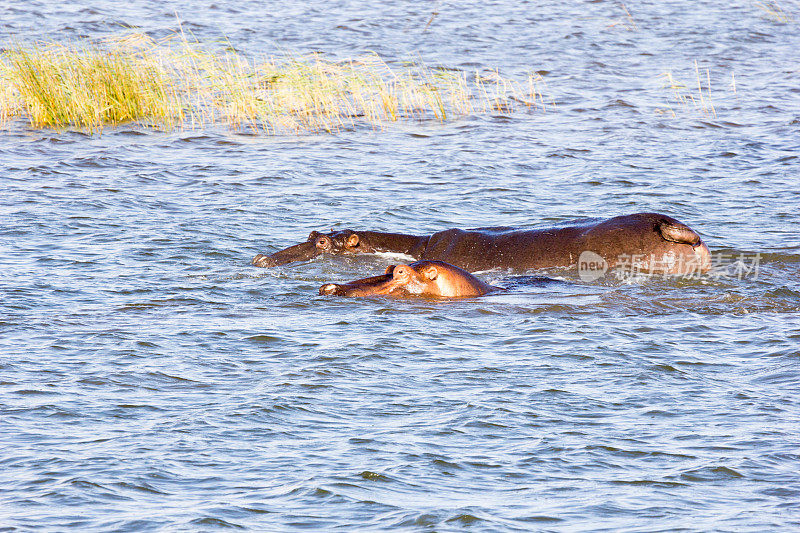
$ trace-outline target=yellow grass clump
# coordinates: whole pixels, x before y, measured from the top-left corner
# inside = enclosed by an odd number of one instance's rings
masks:
[[[760,9],[767,18],[778,23],[786,24],[794,21],[793,16],[785,11],[781,5],[776,1],[756,1],[752,3]]]
[[[170,126],[184,118],[181,99],[163,67],[144,55],[92,48],[77,50],[62,46],[24,48],[19,46],[2,54],[2,76],[6,90],[3,96],[2,117],[5,121],[16,115],[24,113],[33,126],[75,126],[98,130],[102,125],[136,121],[151,125],[164,124]]]
[[[667,71],[660,76],[663,80],[662,87],[671,91],[673,99],[684,107],[692,108],[706,116],[710,116],[717,117],[716,110],[711,98],[711,80],[710,69],[707,68],[703,69],[699,68],[697,61],[694,62],[695,80],[694,87],[685,84],[674,77],[671,71]],[[669,112],[675,117],[675,112],[670,108]],[[733,89],[735,93],[735,83]]]
[[[17,117],[26,117],[34,127],[77,128],[99,131],[105,126],[129,122],[160,128],[195,127],[218,124],[273,133],[337,131],[362,125],[378,128],[390,121],[435,119],[441,121],[474,113],[513,112],[516,106],[545,109],[541,77],[533,74],[523,83],[503,77],[497,71],[471,76],[462,71],[427,67],[418,63],[390,66],[375,54],[346,61],[330,61],[318,55],[298,57],[288,54],[257,62],[231,50],[210,51],[182,37],[157,42],[140,33],[94,45],[60,45],[14,46],[0,54],[0,123],[4,124]]]

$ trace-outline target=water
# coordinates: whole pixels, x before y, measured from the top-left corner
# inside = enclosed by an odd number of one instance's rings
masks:
[[[320,51],[339,58],[374,49],[389,61],[417,57],[429,64],[468,69],[498,67],[507,76],[542,70],[555,109],[469,117],[444,124],[412,123],[326,135],[257,137],[221,128],[165,133],[124,126],[97,135],[32,129],[17,121],[0,134],[0,266],[0,531],[112,530],[116,531],[319,530],[499,531],[652,530],[786,531],[800,526],[800,371],[800,199],[798,173],[800,93],[797,87],[798,12],[789,24],[779,24],[749,2],[646,2],[628,5],[633,22],[615,2],[379,3],[279,3],[129,2],[90,8],[49,1],[0,7],[1,40],[100,38],[130,24],[161,37],[175,27],[175,14],[204,43],[224,36],[247,52]],[[329,258],[268,270],[248,266],[252,256],[304,240],[309,231],[346,228],[425,233],[452,227],[511,225],[535,227],[641,211],[666,212],[698,230],[717,257],[761,254],[757,276],[586,283],[554,271],[565,283],[526,283],[505,272],[481,273],[483,280],[508,286],[510,291],[458,302],[317,297],[319,285],[381,273],[390,259],[383,257]],[[669,69],[693,90],[695,63],[710,79],[714,114],[676,101],[658,76]]]

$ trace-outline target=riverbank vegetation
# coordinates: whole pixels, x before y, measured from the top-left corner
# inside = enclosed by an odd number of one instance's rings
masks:
[[[166,129],[203,127],[216,124],[274,134],[309,132],[334,132],[366,125],[378,129],[391,122],[406,120],[446,120],[461,116],[485,113],[511,113],[518,109],[545,110],[546,106],[541,76],[533,73],[523,80],[513,80],[495,71],[474,72],[427,66],[418,61],[390,65],[375,54],[344,60],[333,60],[319,55],[299,56],[289,53],[258,60],[237,52],[230,47],[211,49],[180,35],[158,42],[142,34],[131,34],[125,37],[100,42],[17,44],[6,48],[0,55],[0,124],[24,117],[33,127],[74,128],[99,131],[110,125],[132,122],[145,126]]]

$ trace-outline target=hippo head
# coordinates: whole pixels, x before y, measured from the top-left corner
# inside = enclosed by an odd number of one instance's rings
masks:
[[[293,262],[308,260],[324,253],[335,254],[354,253],[361,250],[361,242],[359,236],[351,230],[342,230],[325,234],[315,231],[311,232],[306,242],[294,245],[269,255],[258,254],[252,261],[253,265],[260,267],[271,267]]]
[[[388,266],[384,275],[366,278],[342,284],[328,283],[319,288],[320,295],[361,296],[383,295],[395,297],[436,297],[451,298],[480,296],[499,288],[488,285],[466,271],[444,262],[423,260],[406,265]]]

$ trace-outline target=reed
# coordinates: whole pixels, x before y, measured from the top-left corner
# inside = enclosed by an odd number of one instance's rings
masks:
[[[150,125],[162,124],[172,126],[183,118],[181,99],[162,66],[145,56],[91,48],[75,49],[63,46],[52,45],[47,47],[36,46],[28,48],[17,46],[2,55],[2,77],[6,88],[3,119],[7,120],[15,115],[24,113],[34,127],[52,126],[61,127],[69,126],[97,130],[104,125],[135,121]]]
[[[533,75],[522,84],[502,76],[496,71],[468,76],[466,72],[425,66],[418,62],[390,66],[375,53],[345,61],[331,61],[319,55],[298,56],[288,53],[258,61],[227,48],[223,50],[210,50],[180,34],[158,42],[142,34],[133,34],[95,44],[64,45],[51,43],[30,46],[15,45],[0,54],[0,122],[6,123],[17,117],[25,117],[33,127],[77,128],[99,131],[105,126],[131,122],[155,128],[195,128],[218,124],[268,133],[335,132],[365,125],[378,129],[388,123],[403,120],[445,120],[474,113],[511,112],[518,108],[545,109],[541,78]]]
[[[637,31],[638,27],[633,17],[628,9],[625,4],[620,2],[619,7],[624,11],[625,15],[625,19],[616,20],[607,26],[611,28],[618,26],[622,27],[630,31]]]
[[[761,10],[765,17],[773,21],[783,24],[787,24],[794,21],[794,19],[791,14],[787,13],[781,5],[776,1],[756,1],[752,3]]]
[[[705,116],[710,116],[717,117],[716,109],[711,98],[711,83],[710,68],[701,69],[696,61],[694,62],[695,82],[694,87],[685,84],[674,77],[671,71],[667,71],[660,76],[663,80],[662,87],[671,91],[672,96],[674,100],[686,108],[691,108],[699,112]],[[670,112],[674,118],[675,112],[670,108]]]

